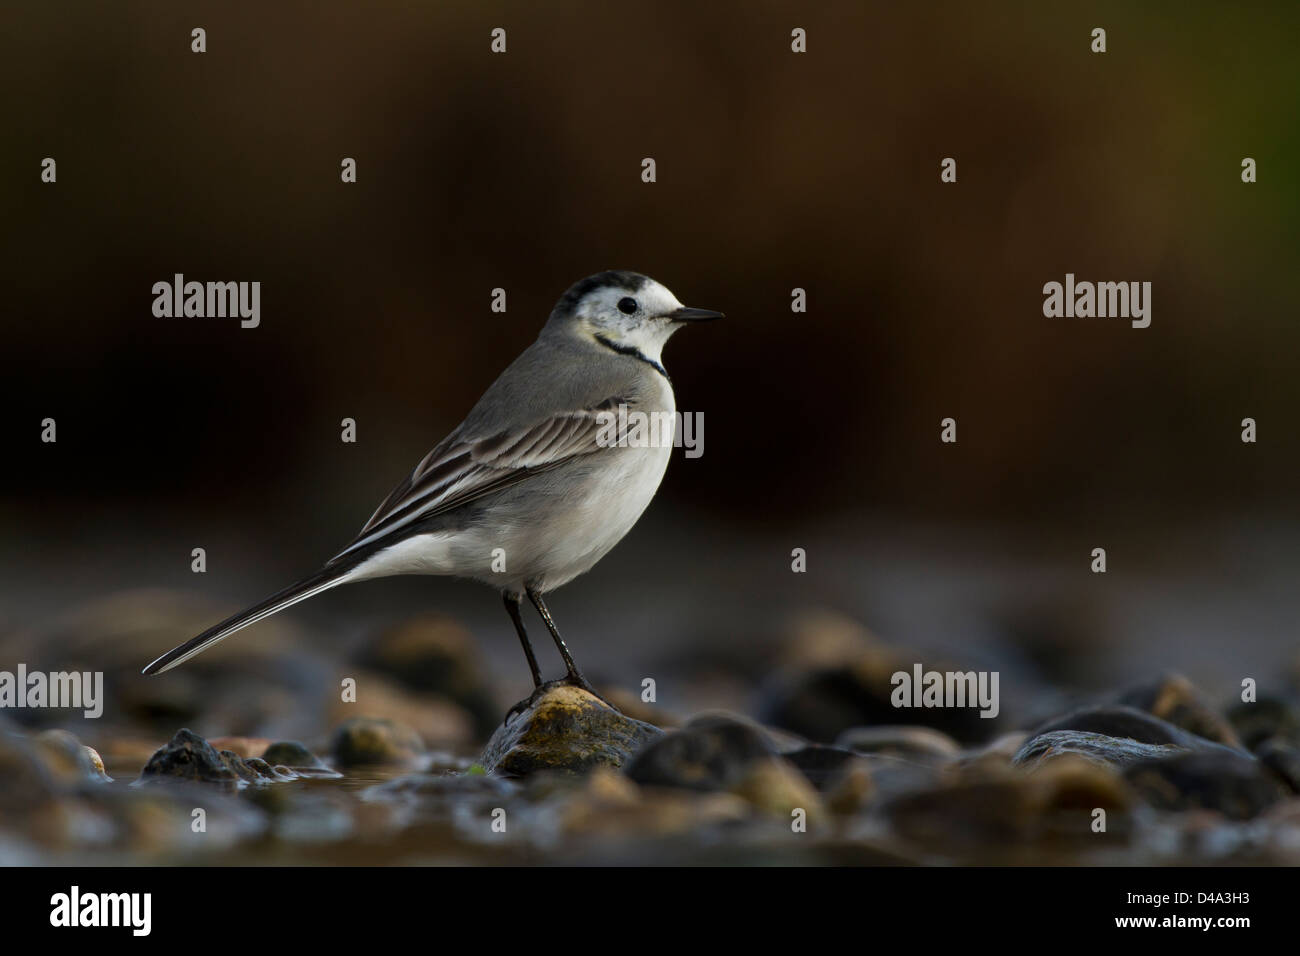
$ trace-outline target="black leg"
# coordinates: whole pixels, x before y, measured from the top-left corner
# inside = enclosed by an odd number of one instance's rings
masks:
[[[553,620],[540,594],[531,588],[526,588],[526,593],[542,618],[563,658],[566,667],[568,680],[589,691],[594,692],[590,684],[579,670],[559,633]]]
[[[540,671],[534,652],[526,632],[519,610],[519,599],[511,594],[503,593],[503,598],[506,609],[515,627],[528,661],[535,687],[540,687],[542,683]]]

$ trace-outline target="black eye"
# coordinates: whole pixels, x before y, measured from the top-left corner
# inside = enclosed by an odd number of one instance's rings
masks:
[[[635,313],[638,309],[638,303],[632,298],[628,297],[624,297],[617,304],[620,311],[628,315]]]

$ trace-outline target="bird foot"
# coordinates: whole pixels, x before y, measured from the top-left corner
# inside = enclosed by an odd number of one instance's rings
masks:
[[[545,682],[537,686],[529,697],[517,703],[510,708],[505,717],[504,724],[508,725],[515,716],[527,710],[535,704],[537,700],[551,689],[562,686],[578,687],[595,697],[616,713],[622,713],[615,705],[598,693],[592,685],[579,673],[575,673],[556,680]]]

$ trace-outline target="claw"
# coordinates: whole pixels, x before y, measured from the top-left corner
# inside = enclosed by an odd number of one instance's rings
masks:
[[[553,683],[569,686],[574,686],[582,689],[599,700],[616,713],[622,713],[615,705],[598,693],[592,684],[580,672],[575,672]]]
[[[578,687],[595,697],[616,713],[622,713],[615,705],[598,693],[594,687],[579,673],[574,673],[562,678],[544,683],[537,686],[529,697],[516,703],[507,711],[503,723],[508,726],[514,717],[528,709],[543,695],[552,688],[559,686],[567,686]]]

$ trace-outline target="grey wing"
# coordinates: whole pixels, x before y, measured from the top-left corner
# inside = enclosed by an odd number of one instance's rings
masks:
[[[410,524],[439,515],[618,442],[621,423],[616,411],[620,405],[634,405],[635,399],[612,397],[588,408],[555,413],[534,423],[481,438],[467,438],[459,428],[436,446],[386,498],[353,541],[330,561],[330,565]]]

